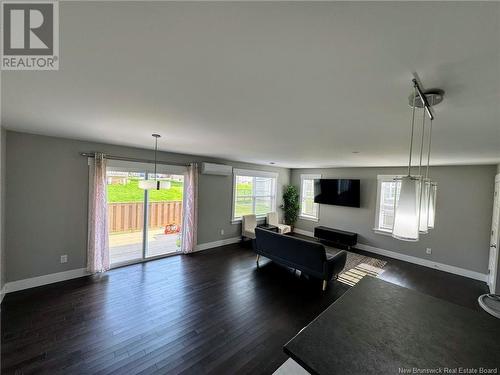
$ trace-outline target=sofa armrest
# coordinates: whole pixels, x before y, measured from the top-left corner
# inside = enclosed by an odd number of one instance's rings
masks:
[[[343,270],[346,263],[347,255],[347,251],[340,251],[332,257],[328,259],[325,263],[325,280],[328,281],[334,277],[335,277]]]

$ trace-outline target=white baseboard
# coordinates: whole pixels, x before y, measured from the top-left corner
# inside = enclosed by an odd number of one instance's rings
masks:
[[[15,281],[6,283],[4,287],[4,292],[8,293],[40,286],[62,281],[68,280],[84,276],[89,275],[85,268],[81,268],[72,270],[44,275],[36,277],[25,279]]]
[[[202,251],[205,250],[221,246],[237,243],[241,241],[241,237],[232,237],[234,238],[230,238],[211,242],[196,245],[195,248],[194,252]]]
[[[485,282],[487,281],[488,275],[474,271],[465,269],[458,267],[436,262],[433,261],[399,253],[393,251],[377,248],[369,245],[358,243],[355,247],[359,249],[396,259],[419,265],[435,269],[466,277]]]
[[[6,283],[3,288],[0,301],[3,299],[4,294],[22,290],[36,287],[53,283],[72,279],[84,276],[89,275],[85,268],[72,270],[29,278]],[[241,241],[241,237],[235,237],[197,245],[194,250],[195,252],[235,243]]]
[[[371,246],[365,244],[359,243],[354,247],[359,249],[392,258],[427,267],[474,279],[485,282],[486,282],[489,275],[469,270],[458,267],[436,262],[429,260],[407,255],[392,251]],[[303,230],[294,228],[294,232],[300,234],[311,237],[314,237],[313,232]]]
[[[358,243],[355,248],[384,256],[440,270],[481,281],[486,282],[489,275],[453,266],[407,255],[388,250],[377,248],[369,245]],[[82,268],[35,277],[6,283],[0,292],[0,304],[5,294],[17,291],[81,277],[89,274],[84,267]],[[194,252],[201,251],[221,246],[237,243],[241,241],[241,237],[230,238],[196,245]],[[313,233],[295,228],[293,232],[307,236],[313,237]]]

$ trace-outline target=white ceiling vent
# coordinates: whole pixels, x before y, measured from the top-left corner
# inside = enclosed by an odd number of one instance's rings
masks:
[[[232,166],[220,164],[211,163],[207,163],[203,162],[201,166],[201,172],[202,174],[213,175],[228,176],[232,175],[233,170]]]

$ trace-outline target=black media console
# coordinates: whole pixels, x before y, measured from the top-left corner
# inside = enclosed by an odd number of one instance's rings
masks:
[[[322,242],[328,245],[335,247],[346,248],[348,249],[353,246],[357,244],[357,233],[350,232],[326,227],[322,226],[319,226],[314,228],[314,236]]]

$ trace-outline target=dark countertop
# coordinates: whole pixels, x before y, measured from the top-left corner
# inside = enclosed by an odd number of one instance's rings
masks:
[[[500,368],[500,320],[481,314],[477,312],[436,298],[371,277],[366,276],[326,310],[284,346],[284,352],[313,374],[329,375],[334,374],[399,374],[402,369],[409,369],[411,374],[413,369],[456,368]]]

